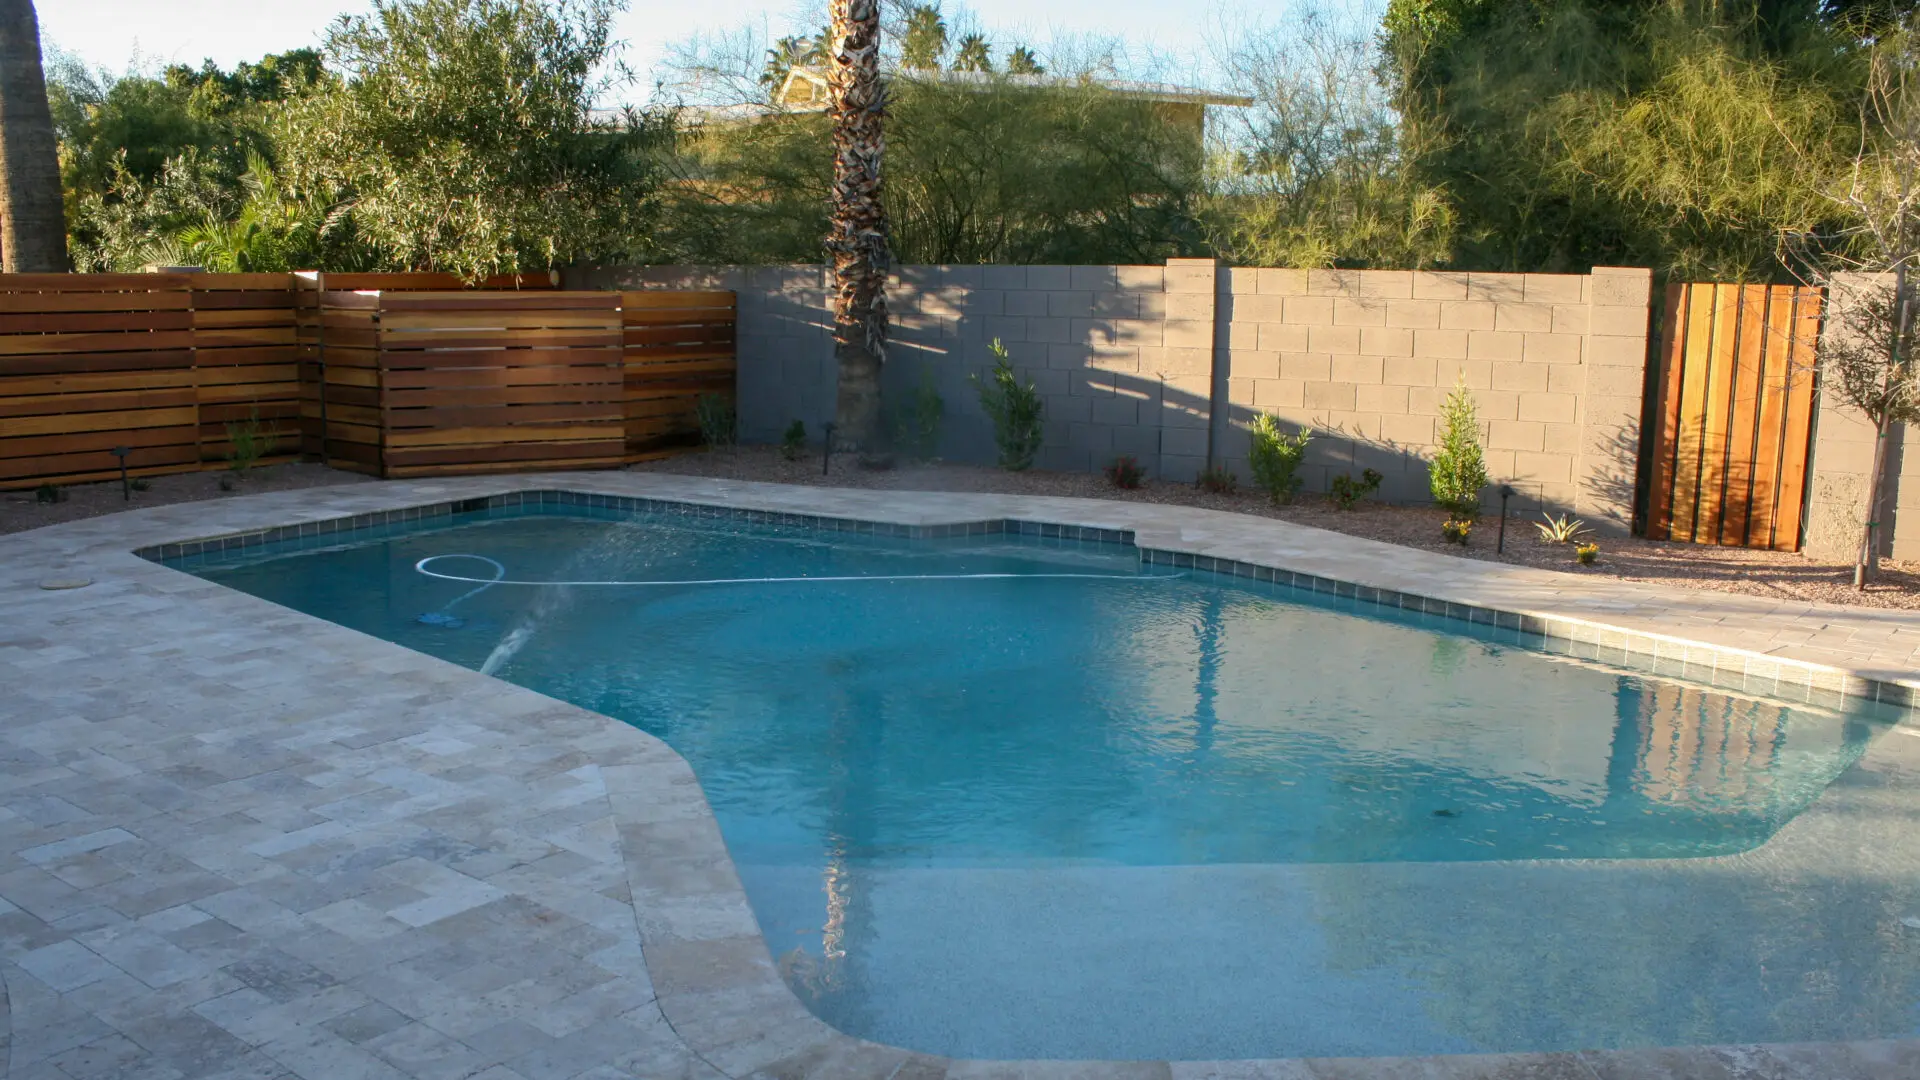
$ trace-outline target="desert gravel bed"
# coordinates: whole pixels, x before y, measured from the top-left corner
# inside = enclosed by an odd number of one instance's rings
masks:
[[[1588,568],[1574,563],[1571,546],[1542,544],[1530,520],[1517,515],[1508,522],[1505,553],[1495,552],[1496,515],[1483,518],[1466,549],[1442,540],[1440,527],[1445,512],[1429,507],[1389,506],[1368,501],[1350,512],[1337,509],[1321,495],[1302,495],[1294,505],[1275,506],[1256,493],[1211,494],[1190,484],[1149,481],[1136,491],[1116,488],[1101,475],[1034,471],[1014,473],[987,467],[945,464],[905,465],[888,470],[866,469],[851,457],[834,457],[830,473],[824,476],[817,450],[801,461],[787,461],[772,447],[742,447],[686,455],[635,466],[638,470],[745,480],[843,487],[1048,495],[1178,504],[1271,517],[1343,533],[1458,556],[1683,587],[1815,602],[1920,610],[1920,564],[1883,561],[1880,578],[1863,594],[1851,588],[1851,567],[1815,563],[1798,554],[1649,541],[1636,538],[1601,538],[1599,562]]]
[[[1517,516],[1509,521],[1505,553],[1495,553],[1496,518],[1482,519],[1468,548],[1447,544],[1439,533],[1444,513],[1429,507],[1390,506],[1369,502],[1351,511],[1340,511],[1320,496],[1306,495],[1291,506],[1274,506],[1255,493],[1211,494],[1188,484],[1149,481],[1138,490],[1120,490],[1098,475],[1033,471],[1015,474],[988,467],[945,464],[906,465],[887,470],[866,469],[851,457],[836,457],[824,476],[818,454],[796,462],[786,461],[774,447],[743,447],[733,450],[694,453],[636,466],[637,470],[768,482],[876,489],[1002,493],[1112,499],[1186,505],[1264,516],[1445,554],[1638,581],[1795,600],[1920,610],[1920,563],[1883,563],[1881,576],[1864,594],[1851,589],[1851,567],[1816,563],[1796,554],[1657,542],[1631,538],[1602,539],[1599,563],[1589,568],[1574,564],[1570,546],[1541,544],[1530,522]],[[40,503],[32,490],[0,493],[0,535],[127,509],[267,492],[373,481],[368,477],[307,462],[256,468],[222,491],[223,471],[152,477],[149,488],[123,501],[119,482],[68,486],[60,503]]]

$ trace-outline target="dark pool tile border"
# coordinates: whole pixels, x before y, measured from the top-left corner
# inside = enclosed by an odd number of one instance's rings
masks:
[[[1231,559],[1136,545],[1134,531],[1005,517],[932,525],[890,523],[852,517],[760,510],[675,499],[614,495],[558,489],[534,489],[337,517],[136,549],[133,554],[159,563],[230,554],[285,541],[336,539],[488,511],[561,511],[583,509],[671,515],[765,526],[798,528],[904,540],[943,540],[1002,535],[1031,539],[1135,546],[1143,564],[1242,579],[1354,602],[1361,607],[1409,612],[1480,628],[1518,646],[1710,685],[1735,692],[1835,708],[1858,699],[1898,710],[1914,710],[1920,687],[1659,635],[1629,631],[1590,622],[1502,610]]]

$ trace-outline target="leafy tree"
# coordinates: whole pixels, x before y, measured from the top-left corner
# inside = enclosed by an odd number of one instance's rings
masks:
[[[647,232],[658,125],[631,112],[620,122],[602,121],[592,111],[597,97],[620,76],[599,74],[611,60],[613,0],[379,0],[370,16],[344,17],[327,32],[324,54],[330,75],[319,87],[286,103],[278,127],[281,176],[299,198],[348,201],[353,227],[386,267],[456,272],[471,277],[626,255]]]
[[[795,68],[817,66],[824,61],[824,41],[820,38],[809,39],[792,36],[780,38],[774,48],[767,51],[766,67],[760,78],[762,83],[770,93],[777,93]]]
[[[982,34],[973,33],[962,37],[952,65],[953,70],[961,72],[986,73],[994,71],[991,56],[991,45]]]

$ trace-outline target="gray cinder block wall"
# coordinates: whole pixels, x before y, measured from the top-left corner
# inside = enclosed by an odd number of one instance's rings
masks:
[[[1821,562],[1849,563],[1856,559],[1867,514],[1875,431],[1862,414],[1838,400],[1829,380],[1822,379],[1815,416],[1815,431],[1809,465],[1809,487],[1804,554]],[[1890,433],[1885,475],[1889,483],[1876,540],[1880,555],[1900,560],[1920,560],[1920,447],[1908,425],[1895,425]],[[1850,332],[1847,313],[1866,291],[1891,286],[1891,275],[1839,274],[1830,283],[1827,300],[1828,314],[1822,333],[1823,351],[1828,343]]]
[[[1625,532],[1631,519],[1651,287],[1649,270],[1602,268],[1587,276],[1238,269],[1203,260],[1172,260],[1165,266],[912,266],[899,268],[888,294],[895,327],[884,384],[893,407],[902,407],[923,376],[930,376],[948,409],[940,453],[949,460],[992,461],[991,429],[967,377],[991,367],[988,343],[999,338],[1046,399],[1047,433],[1041,468],[1094,471],[1121,454],[1133,454],[1154,476],[1191,481],[1213,454],[1245,478],[1246,424],[1261,409],[1320,432],[1308,455],[1307,490],[1324,492],[1332,475],[1374,467],[1387,476],[1383,497],[1417,503],[1428,499],[1425,464],[1435,445],[1439,403],[1460,376],[1475,394],[1494,483],[1511,482],[1522,494],[1518,506],[1572,511],[1607,532]],[[829,298],[824,267],[751,268],[615,267],[572,272],[567,285],[582,288],[729,288],[739,293],[739,407],[743,438],[772,442],[796,418],[817,435],[835,405]]]

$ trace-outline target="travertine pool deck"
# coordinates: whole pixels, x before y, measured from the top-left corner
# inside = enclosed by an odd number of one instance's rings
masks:
[[[1168,506],[1030,497],[800,489],[645,474],[591,473],[354,485],[139,510],[0,538],[0,1060],[20,1080],[126,1077],[516,1079],[643,1077],[1488,1077],[1599,1080],[1645,1077],[1883,1078],[1920,1076],[1920,1040],[1406,1059],[1233,1062],[955,1062],[854,1040],[812,1018],[779,980],[695,778],[678,754],[632,727],[135,557],[137,548],[521,491],[563,490],[922,526],[1008,519],[1131,531],[1142,548],[1286,570],[1464,614],[1468,604],[1573,639],[1572,651],[1798,699],[1849,693],[1904,702],[1920,678],[1920,616],[1655,588],[1437,556],[1267,520]],[[1794,826],[1797,845],[1861,845],[1876,871],[1912,874],[1911,820],[1920,799],[1920,738],[1887,737]],[[43,589],[58,580],[92,579],[84,589]]]

